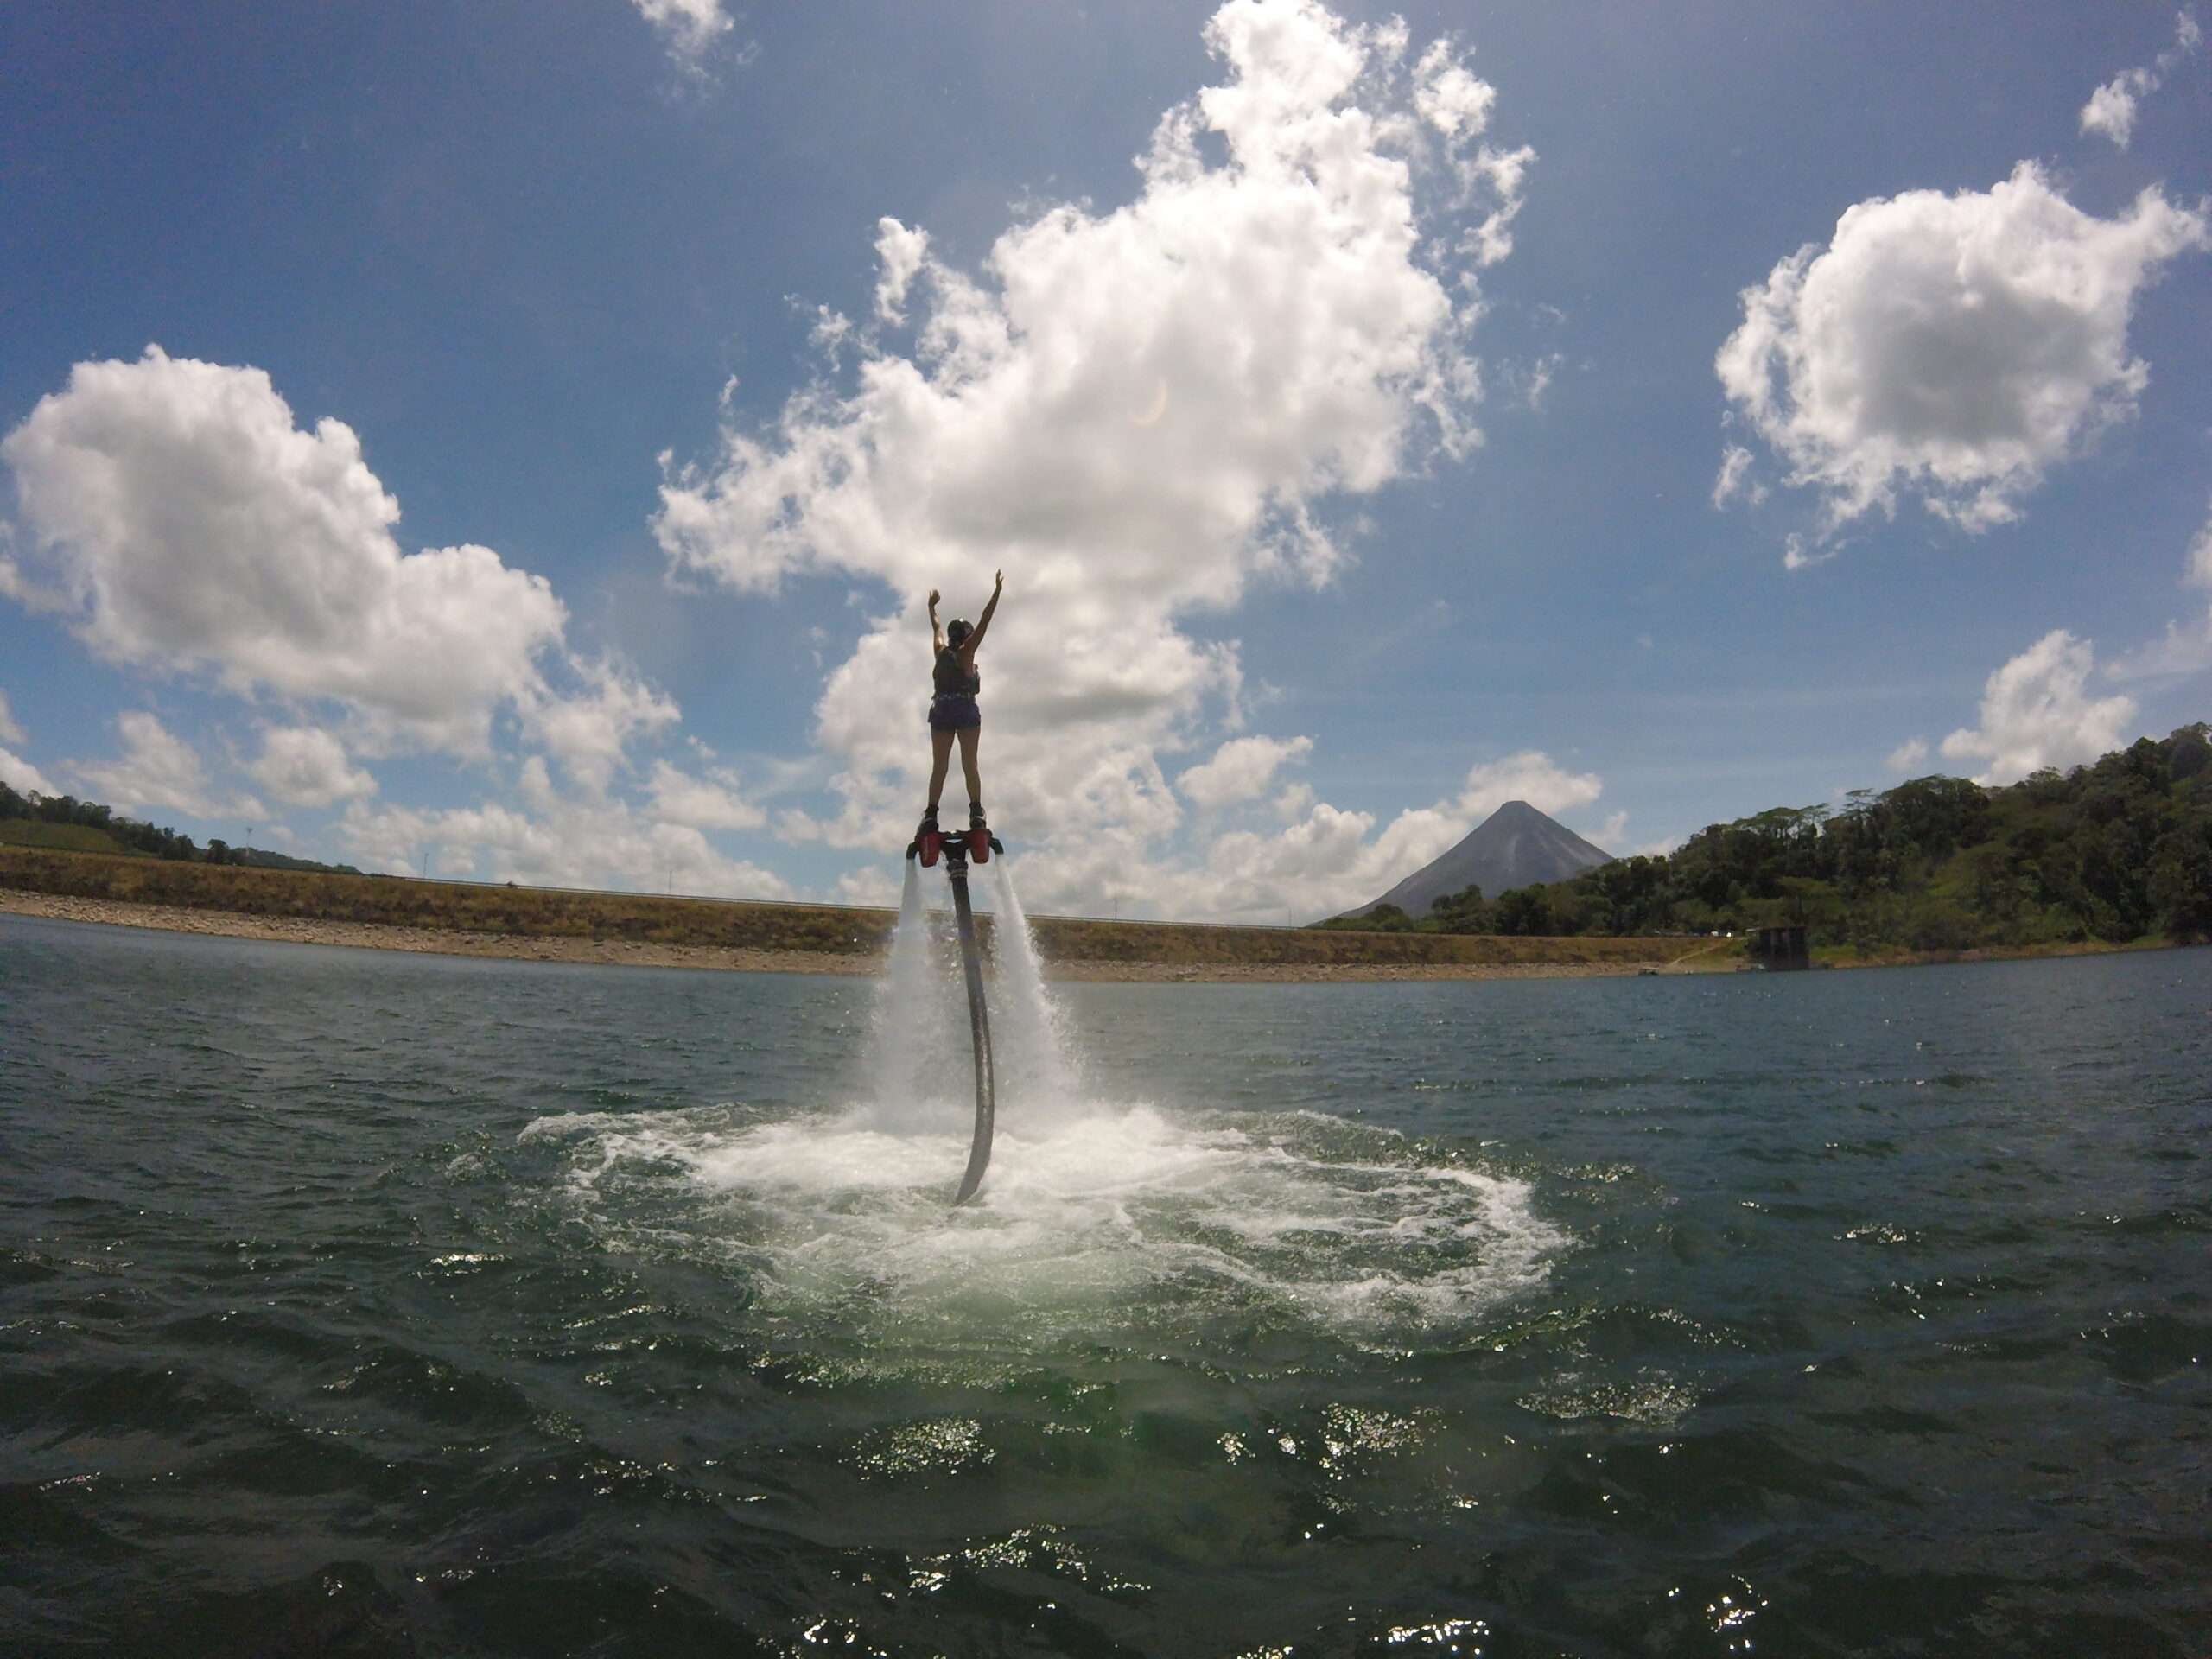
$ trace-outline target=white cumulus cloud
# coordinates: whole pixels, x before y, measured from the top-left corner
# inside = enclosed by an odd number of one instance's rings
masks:
[[[2124,682],[2171,682],[2192,677],[2212,668],[2212,613],[2192,622],[2170,621],[2162,636],[2117,658],[2107,671],[2113,678]]]
[[[736,774],[717,767],[705,779],[685,772],[665,760],[655,762],[649,786],[655,815],[669,823],[698,830],[745,830],[759,828],[767,821],[764,810],[743,798]]]
[[[1287,761],[1306,755],[1313,749],[1312,739],[1301,736],[1282,741],[1262,736],[1249,736],[1225,741],[1208,761],[1188,768],[1177,779],[1177,789],[1201,809],[1216,811],[1261,797],[1268,789],[1278,768]]]
[[[1887,757],[1886,764],[1891,771],[1903,774],[1912,772],[1926,760],[1929,753],[1929,746],[1923,738],[1915,737],[1904,741]]]
[[[1133,899],[1153,915],[1264,921],[1284,918],[1298,921],[1345,910],[1378,893],[1445,850],[1465,830],[1430,810],[1405,813],[1370,840],[1375,817],[1317,802],[1302,818],[1275,835],[1236,830],[1219,836],[1205,848],[1202,860],[1145,876],[1124,898],[1124,914]],[[1025,891],[1032,880],[1025,866]]]
[[[22,793],[59,794],[34,765],[3,747],[0,747],[0,781]],[[28,741],[27,734],[12,717],[4,691],[0,691],[0,744],[22,745]]]
[[[173,358],[153,346],[137,361],[83,362],[0,446],[16,479],[22,520],[36,552],[9,571],[9,591],[36,607],[62,612],[92,650],[111,661],[166,671],[207,671],[229,691],[302,706],[328,702],[344,712],[343,746],[373,753],[424,748],[481,760],[491,755],[495,720],[505,711],[588,785],[604,788],[632,740],[657,734],[678,719],[677,706],[611,662],[579,659],[565,645],[566,610],[543,578],[508,565],[491,549],[469,544],[404,554],[391,533],[400,506],[365,464],[357,435],[334,418],[303,430],[264,371]]]
[[[840,766],[841,816],[817,829],[834,843],[887,849],[903,843],[921,803],[929,638],[920,600],[932,585],[971,617],[997,568],[1007,571],[1007,596],[984,651],[983,771],[995,819],[1048,844],[1062,870],[1141,860],[1184,821],[1161,757],[1206,748],[1236,725],[1242,676],[1236,646],[1193,639],[1187,619],[1232,607],[1255,577],[1325,581],[1347,556],[1323,516],[1332,498],[1376,491],[1434,453],[1457,456],[1480,442],[1470,418],[1481,384],[1466,339],[1481,310],[1475,270],[1502,252],[1529,155],[1482,148],[1494,97],[1449,48],[1430,48],[1408,69],[1404,27],[1353,28],[1312,0],[1230,0],[1206,29],[1226,76],[1158,124],[1132,201],[1109,213],[1061,205],[1006,231],[978,273],[947,265],[918,229],[882,222],[874,322],[843,337],[860,355],[855,385],[797,397],[768,433],[730,430],[713,462],[671,474],[655,529],[674,563],[763,594],[797,575],[869,578],[891,596],[822,696],[816,738]]]
[[[2081,111],[2080,123],[2082,131],[2101,133],[2123,149],[2130,142],[2140,98],[2156,90],[2159,80],[2150,68],[2138,67],[2125,71],[2096,90]]]
[[[1404,810],[1377,831],[1376,816],[1314,801],[1302,786],[1287,793],[1287,826],[1273,834],[1238,828],[1216,836],[1188,860],[1146,859],[1135,831],[1124,829],[1020,855],[1015,866],[1031,907],[1099,910],[1105,900],[1120,900],[1122,915],[1256,921],[1330,915],[1366,902],[1438,856],[1508,800],[1523,799],[1548,812],[1567,811],[1597,800],[1603,789],[1595,774],[1571,772],[1535,750],[1472,766],[1456,793],[1429,806]]]
[[[354,432],[332,418],[303,431],[263,371],[172,358],[151,346],[139,361],[83,362],[0,446],[15,474],[22,516],[47,568],[32,576],[96,652],[113,661],[161,669],[211,669],[230,690],[342,702],[384,740],[482,755],[495,709],[549,696],[535,658],[561,640],[565,613],[543,579],[506,566],[489,548],[461,545],[403,556],[391,532],[400,509],[365,465]]]
[[[539,700],[528,709],[527,724],[575,779],[594,790],[604,791],[633,740],[672,728],[681,719],[678,705],[613,664],[604,660],[575,664],[588,689],[575,696]]]
[[[2114,677],[2125,681],[2170,681],[2193,677],[2212,667],[2212,612],[2193,623],[2170,622],[2162,638],[2129,652],[2113,664],[2107,671]],[[2186,556],[2183,579],[2184,586],[2212,588],[2212,520],[2209,520],[2193,539]]]
[[[1754,506],[1763,501],[1767,493],[1765,487],[1750,476],[1755,458],[1751,451],[1742,446],[1731,444],[1725,448],[1720,467],[1711,495],[1712,505],[1719,509],[1740,493]]]
[[[352,766],[338,737],[319,728],[270,728],[264,733],[262,753],[247,769],[256,782],[284,804],[315,809],[326,808],[342,799],[376,793],[377,782],[367,772]]]
[[[1520,799],[1548,814],[1558,814],[1596,801],[1602,792],[1602,781],[1595,773],[1571,773],[1541,751],[1526,751],[1471,768],[1456,804],[1458,814],[1473,824],[1510,800]]]
[[[155,807],[171,807],[195,817],[261,817],[266,810],[252,798],[225,792],[212,781],[199,754],[186,741],[170,733],[153,713],[130,709],[118,715],[117,723],[125,750],[118,760],[73,763],[64,769],[90,796],[124,812],[137,813]]]
[[[2190,679],[2212,666],[2212,612],[2194,621],[2167,621],[2164,636],[2126,654],[2109,669],[2113,679],[2147,679],[2152,681]],[[2212,520],[2208,520],[2190,543],[2180,581],[2191,588],[2212,588]]]
[[[2177,16],[2175,45],[2158,55],[2151,66],[2129,68],[2096,89],[2080,113],[2080,128],[2084,133],[2099,132],[2124,150],[2129,144],[2142,99],[2158,91],[2175,68],[2202,45],[2202,31],[2192,15],[2185,11]]]
[[[5,747],[0,747],[0,781],[22,794],[57,795],[62,792],[52,785],[37,768]]]
[[[2124,696],[2093,700],[2085,689],[2094,663],[2092,645],[2064,630],[2055,630],[1988,676],[1980,708],[1979,727],[1954,732],[1941,746],[1946,758],[1986,760],[1988,764],[1976,780],[1986,785],[2009,784],[2045,767],[2063,769],[2090,761],[2120,745],[2139,709],[2133,698]]]
[[[701,70],[709,52],[735,28],[721,0],[632,0],[638,11],[656,31],[679,67],[694,71]]]
[[[2136,296],[2173,255],[2208,243],[2205,218],[2149,188],[2120,217],[2101,219],[2067,203],[2033,162],[1986,192],[1916,191],[1860,202],[1843,214],[1827,248],[1809,245],[1777,264],[1764,284],[1744,291],[1745,321],[1719,352],[1715,367],[1729,398],[1789,469],[1788,482],[1822,493],[1830,529],[1875,509],[1892,513],[1902,493],[1971,531],[2017,517],[2017,501],[2094,431],[2132,413],[2149,373],[2128,351],[2127,330]]]
[[[372,868],[421,870],[427,861],[433,874],[561,887],[662,891],[706,896],[779,899],[791,896],[788,884],[771,872],[721,853],[696,825],[589,791],[563,792],[553,782],[543,758],[532,755],[522,763],[518,805],[493,802],[474,807],[429,810],[353,803],[339,823],[336,833],[359,861]]]
[[[410,836],[429,825],[482,850],[476,855],[513,877],[659,887],[674,873],[700,891],[782,892],[780,881],[721,855],[702,831],[759,826],[760,815],[721,785],[657,769],[647,804],[607,798],[633,747],[664,735],[681,718],[677,705],[614,660],[582,657],[567,644],[567,613],[546,582],[480,545],[403,553],[392,533],[400,509],[366,464],[355,433],[333,418],[304,429],[263,371],[171,358],[154,346],[137,362],[83,362],[0,446],[16,482],[22,557],[8,564],[0,588],[35,608],[61,613],[96,654],[152,671],[194,674],[287,716],[262,721],[259,752],[242,770],[270,797],[314,810],[346,805],[340,834],[359,851],[404,861]],[[166,805],[200,817],[262,815],[258,804],[218,784],[200,755],[144,711],[122,715],[123,757],[65,768],[92,794],[130,810]],[[507,768],[519,749],[524,803],[425,816],[371,803],[378,785],[353,757],[427,749]],[[565,793],[548,781],[549,759],[568,780]]]

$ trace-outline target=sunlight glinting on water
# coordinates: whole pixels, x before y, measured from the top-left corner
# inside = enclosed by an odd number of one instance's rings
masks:
[[[0,1076],[9,1440],[0,1644],[7,1652],[1655,1652],[2181,1653],[2202,1622],[2204,1101],[2212,952],[1853,975],[1429,986],[1044,986],[1003,902],[989,990],[1006,1058],[997,1154],[976,1202],[951,1208],[974,1111],[961,969],[919,872],[891,982],[623,970],[302,949],[0,918]]]

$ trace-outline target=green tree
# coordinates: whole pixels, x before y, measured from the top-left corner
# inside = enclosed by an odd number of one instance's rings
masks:
[[[1500,934],[1526,936],[1547,936],[1554,931],[1552,905],[1548,889],[1541,886],[1534,886],[1506,891],[1500,895],[1496,906],[1496,929]]]
[[[2146,885],[2148,897],[2157,908],[2160,930],[2176,941],[2212,941],[2212,806],[2190,808],[2161,841],[2152,860]]]
[[[1440,895],[1433,900],[1427,925],[1442,932],[1459,934],[1484,934],[1496,931],[1494,907],[1485,901],[1480,885],[1471,885],[1454,893]]]
[[[1670,895],[1670,869],[1667,860],[1659,857],[1631,856],[1602,864],[1576,878],[1573,885],[1587,895],[1592,905],[1592,925],[1599,931],[1618,937],[1656,930],[1663,925]]]

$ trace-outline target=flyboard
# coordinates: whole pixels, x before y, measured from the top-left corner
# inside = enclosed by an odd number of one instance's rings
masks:
[[[957,1208],[976,1195],[987,1169],[991,1152],[995,1122],[995,1077],[988,1014],[968,884],[969,863],[985,864],[993,853],[1004,853],[1003,844],[983,825],[978,824],[966,831],[948,835],[931,825],[922,831],[906,850],[907,858],[918,859],[923,868],[933,868],[942,856],[951,891],[969,1009],[976,1072],[976,1117],[969,1158],[954,1202]]]

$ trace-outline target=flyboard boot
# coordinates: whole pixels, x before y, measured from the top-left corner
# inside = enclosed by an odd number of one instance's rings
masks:
[[[992,852],[1003,852],[1002,845],[988,829],[982,804],[970,802],[970,826],[964,837],[969,859],[976,865],[987,863]]]
[[[939,827],[937,807],[933,804],[927,809],[918,828],[915,838],[910,844],[906,855],[909,858],[918,856],[923,868],[935,868],[944,849],[944,837]]]

